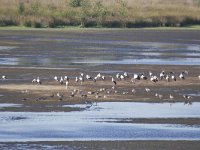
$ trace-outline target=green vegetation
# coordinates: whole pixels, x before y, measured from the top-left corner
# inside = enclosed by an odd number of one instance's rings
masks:
[[[21,26],[39,28],[43,27],[44,28],[48,27],[52,28],[55,27],[76,26],[85,27],[115,27],[119,28],[124,27],[128,28],[137,27],[180,27],[194,25],[200,25],[200,0],[44,0],[1,0],[0,11],[0,26]]]

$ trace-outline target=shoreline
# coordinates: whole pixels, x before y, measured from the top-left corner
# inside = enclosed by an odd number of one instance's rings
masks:
[[[50,27],[44,28],[45,27],[37,28],[32,27],[18,26],[0,26],[0,31],[7,30],[13,30],[15,31],[20,30],[37,31],[37,30],[40,31],[90,31],[94,30],[101,31],[108,30],[106,31],[112,30],[110,31],[119,30],[157,30],[161,31],[168,30],[166,31],[173,30],[200,30],[200,25],[188,25],[190,26],[174,27],[140,27],[124,28],[120,28],[98,27],[85,27],[83,28],[79,26],[68,26],[60,27],[48,28]]]

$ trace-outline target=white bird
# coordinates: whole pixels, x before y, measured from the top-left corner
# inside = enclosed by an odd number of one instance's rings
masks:
[[[8,78],[4,75],[2,75],[2,79],[4,79],[4,80]]]
[[[39,77],[37,77],[36,81],[38,84],[42,84],[42,83]]]
[[[150,80],[155,83],[159,81],[158,80],[157,76],[151,76]]]
[[[120,74],[118,72],[116,75],[116,78],[120,79],[118,78],[120,78]]]
[[[69,83],[69,81],[65,81],[67,82],[65,83],[66,85],[66,89],[68,87]]]
[[[132,93],[134,93],[135,95],[136,91],[135,89],[134,89],[132,89]]]
[[[102,78],[104,80],[105,80],[105,76],[102,75],[101,79]]]
[[[140,80],[140,76],[138,74],[134,74],[133,79],[136,80]]]
[[[89,75],[86,75],[86,79],[88,79],[88,80],[93,78]]]
[[[101,78],[101,74],[99,72],[96,77],[99,78]]]
[[[174,95],[173,97],[170,93],[169,97],[170,99],[174,99]]]
[[[129,77],[127,73],[128,72],[124,72],[124,77],[128,78]]]
[[[78,82],[78,77],[75,77],[75,82]]]
[[[165,78],[165,72],[163,70],[160,74],[160,78],[161,80]]]
[[[170,80],[170,78],[168,74],[166,77],[167,82],[171,81]]]
[[[144,80],[147,80],[147,78],[143,73],[140,78]]]
[[[112,82],[116,85],[117,84],[115,79],[112,77]]]
[[[79,79],[81,81],[81,85],[83,81],[84,83],[84,77],[82,76],[80,76]]]
[[[64,80],[62,76],[61,75],[60,81],[59,81],[61,85],[63,84]]]
[[[69,78],[68,76],[64,76],[64,80],[67,80],[68,82]]]
[[[54,76],[54,80],[58,81],[58,77],[56,76]]]
[[[150,78],[153,74],[150,70],[149,73]]]
[[[200,75],[198,77],[200,80]]]
[[[37,81],[38,80],[34,78],[32,81],[32,83],[36,83]]]
[[[180,79],[184,80],[185,78],[183,71],[179,76]]]
[[[171,76],[171,79],[175,81],[176,81],[176,77],[173,72],[170,72]]]
[[[126,78],[122,75],[120,75],[120,79],[123,80]]]
[[[151,90],[149,88],[145,88],[145,90],[148,94]]]
[[[83,78],[84,75],[85,74],[81,72],[80,74]]]

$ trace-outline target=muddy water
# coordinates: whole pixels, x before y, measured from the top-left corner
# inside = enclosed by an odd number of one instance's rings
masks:
[[[62,38],[45,36],[42,38],[36,36],[34,37],[28,37],[25,39],[18,35],[18,38],[14,39],[10,38],[13,40],[22,42],[23,44],[16,46],[5,45],[0,46],[0,66],[20,66],[31,67],[35,66],[52,67],[58,67],[78,65],[86,64],[84,65],[120,64],[134,64],[175,65],[200,65],[200,45],[196,44],[184,43],[174,43],[152,42],[145,42],[118,40],[112,38],[108,40],[98,39],[83,39],[80,37],[73,38],[65,37]]]
[[[112,121],[120,119],[135,118],[185,118],[200,118],[200,103],[195,103],[189,106],[182,103],[176,103],[172,106],[168,103],[159,104],[143,103],[103,102],[96,105],[67,105],[62,107],[78,107],[85,108],[85,111],[71,112],[21,112],[0,112],[0,142],[11,141],[73,141],[108,140],[112,141],[119,140],[200,140],[200,126],[196,125],[190,126],[186,125],[168,124],[153,124],[117,123]],[[14,105],[10,105],[10,107],[17,107]]]

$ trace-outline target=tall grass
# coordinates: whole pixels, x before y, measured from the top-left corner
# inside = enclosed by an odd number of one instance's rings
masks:
[[[94,26],[99,27],[141,27],[164,26],[185,26],[189,25],[200,24],[200,0],[0,0],[0,26],[16,25],[20,25],[30,27],[59,27],[71,25],[75,26],[90,27]]]

